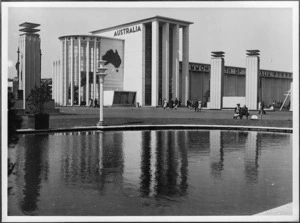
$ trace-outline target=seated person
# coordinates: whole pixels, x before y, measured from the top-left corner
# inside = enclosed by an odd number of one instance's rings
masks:
[[[239,102],[236,107],[234,109],[234,114],[233,119],[237,119],[237,117],[238,117],[242,118],[240,116],[241,108]]]
[[[247,120],[250,115],[247,107],[246,106],[245,104],[242,109],[241,107],[240,115],[240,119],[242,119],[244,115],[245,117],[246,115]]]

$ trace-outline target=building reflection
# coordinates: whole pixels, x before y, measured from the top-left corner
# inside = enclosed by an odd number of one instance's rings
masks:
[[[122,149],[123,143],[123,132],[109,132],[105,133],[105,137],[103,137],[104,132],[99,132],[99,137],[98,164],[100,175],[100,190],[105,190],[108,185],[111,184],[117,185],[118,187],[122,187],[123,185],[124,159],[123,148]]]
[[[261,135],[256,132],[249,132],[247,140],[245,144],[245,148],[246,148],[244,159],[245,165],[245,177],[246,183],[250,184],[254,184],[258,183],[259,170],[258,159],[260,155],[260,151]]]
[[[219,130],[213,130],[215,131],[210,131],[210,136],[209,134],[210,142],[210,163],[211,175],[216,178],[221,178],[222,174],[222,172],[224,169],[224,151],[222,139],[222,132]]]
[[[124,165],[122,145],[123,137],[123,132],[109,132],[105,133],[105,138],[103,131],[98,132],[81,132],[67,133],[68,137],[65,137],[63,157],[61,159],[61,168],[62,176],[66,184],[73,185],[74,182],[79,183],[82,185],[88,184],[99,185],[99,190],[103,190],[107,182],[121,183]],[[76,137],[77,135],[81,135],[81,137]]]
[[[141,156],[141,162],[140,191],[140,196],[150,196],[151,192],[151,188],[153,188],[153,195],[157,197],[161,196],[182,195],[186,193],[188,184],[187,183],[187,173],[188,175],[187,167],[188,165],[186,143],[181,139],[186,139],[184,131],[142,131]],[[153,167],[151,164],[155,159],[155,164]],[[154,149],[156,153],[152,153]]]
[[[37,209],[37,203],[39,199],[41,186],[42,181],[47,181],[48,177],[49,168],[48,151],[49,136],[47,135],[28,135],[24,136],[24,147],[26,151],[22,154],[25,156],[21,158],[24,162],[23,170],[18,171],[17,177],[21,179],[24,175],[24,180],[19,180],[19,184],[23,181],[22,199],[20,199],[20,208],[23,213],[27,215],[33,215]]]
[[[141,170],[140,183],[140,195],[143,197],[149,196],[151,191],[150,186],[151,188],[151,179],[152,175],[151,170],[151,149],[152,151],[151,144],[151,132],[149,131],[143,131],[142,134],[141,156],[141,162],[140,166]]]

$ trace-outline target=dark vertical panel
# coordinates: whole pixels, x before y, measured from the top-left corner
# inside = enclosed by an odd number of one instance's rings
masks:
[[[170,27],[169,32],[169,96],[170,100],[172,97],[174,100],[172,91],[173,87],[173,57],[173,28]]]
[[[145,26],[146,30],[145,28],[145,105],[151,105],[151,97],[152,83],[152,28],[151,23]]]
[[[224,96],[236,96],[236,75],[224,74]]]
[[[159,30],[159,95],[158,93],[159,102],[163,101],[162,100],[162,28],[160,25]]]
[[[201,94],[201,89],[202,91],[201,86],[202,86],[201,79],[202,74],[198,72],[195,72],[191,71],[190,79],[191,81],[190,80],[191,84],[190,86],[191,92],[191,99],[194,100],[199,98]]]
[[[236,96],[241,97],[245,97],[245,96],[246,80],[244,79],[246,79],[245,76],[239,75],[237,75],[236,78]]]

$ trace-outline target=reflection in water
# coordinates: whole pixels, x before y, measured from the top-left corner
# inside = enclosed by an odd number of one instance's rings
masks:
[[[259,167],[258,162],[260,143],[260,136],[258,136],[257,132],[249,132],[246,144],[245,143],[246,150],[244,158],[245,160],[245,177],[246,183],[253,184],[257,184],[258,182],[258,175],[259,171],[258,170]]]
[[[21,209],[24,214],[33,214],[38,209],[37,204],[39,199],[41,184],[42,179],[47,180],[48,178],[48,170],[49,166],[48,161],[48,135],[29,135],[25,137],[25,145],[26,151],[25,156],[24,177],[23,198],[20,205]]]
[[[104,132],[100,131],[101,132],[89,132],[81,134],[81,138],[75,137],[79,134],[68,133],[68,134],[64,141],[64,151],[61,163],[63,178],[66,184],[77,182],[80,182],[86,184],[91,184],[95,183],[99,185],[100,190],[104,190],[105,183],[110,182],[118,183],[122,182],[122,177],[124,164],[123,163],[122,138],[123,132],[112,132],[103,136]]]
[[[181,140],[183,138],[184,132],[185,131],[177,131],[175,132],[177,140],[175,142],[178,147],[180,154],[181,165],[180,170],[180,175],[181,180],[180,185],[180,190],[182,194],[186,194],[188,186],[188,159],[186,143],[185,141]]]
[[[201,214],[212,214],[211,206],[215,207],[214,213],[225,213],[221,211],[239,206],[241,210],[249,210],[249,204],[254,210],[261,197],[261,207],[269,208],[265,201],[278,205],[290,202],[290,169],[291,145],[287,145],[291,136],[287,134],[273,135],[265,133],[253,132],[219,131],[194,131],[176,130],[174,131],[110,131],[59,133],[52,135],[27,135],[22,138],[17,153],[17,173],[14,186],[19,189],[16,193],[9,196],[14,198],[19,205],[11,205],[9,212],[14,214],[21,210],[24,215],[75,215],[87,212],[92,215],[121,215],[132,214],[141,215],[147,208],[157,215],[163,215],[165,210],[177,206],[167,213],[182,215],[186,213]],[[274,181],[274,185],[284,185],[271,188],[262,180],[267,176]],[[270,151],[269,144],[273,145],[271,153],[261,155],[261,150]],[[245,195],[241,197],[233,195],[237,193]],[[274,166],[281,170],[275,172]],[[286,161],[281,159],[283,153]],[[233,199],[236,205],[232,206]],[[267,170],[262,168],[268,166]],[[183,202],[173,202],[179,200]],[[67,209],[68,213],[63,212]]]
[[[140,186],[140,194],[142,197],[149,196],[151,191],[150,192],[151,178],[151,132],[149,131],[143,131],[142,134],[141,163],[141,167]]]
[[[155,195],[157,196],[164,195],[162,196],[182,195],[186,193],[187,187],[187,175],[188,173],[187,168],[188,164],[187,157],[186,141],[178,138],[186,135],[184,131],[156,131],[156,145],[157,151],[156,149],[155,183],[156,183],[155,190]],[[180,173],[180,181],[177,180]]]
[[[220,178],[222,175],[222,171],[224,168],[224,150],[222,141],[221,132],[219,131],[214,131],[210,133],[210,160],[211,174],[216,178]]]

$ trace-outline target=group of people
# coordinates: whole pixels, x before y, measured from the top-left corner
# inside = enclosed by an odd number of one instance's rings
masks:
[[[91,97],[89,100],[89,108],[93,108],[94,106],[94,108],[98,107],[99,109],[99,104],[97,99],[93,100]]]
[[[234,107],[234,112],[233,119],[237,119],[238,118],[242,119],[244,115],[248,120],[249,115],[250,116],[247,106],[245,105],[242,107],[241,108],[239,102],[235,108]]]
[[[242,107],[241,108],[239,102],[235,108],[234,107],[234,112],[233,119],[237,119],[238,118],[242,119],[244,115],[248,120],[249,115],[250,116],[247,106],[245,105]],[[260,115],[266,114],[264,101],[262,100],[260,100],[259,105],[259,110],[258,114],[262,114]]]
[[[195,110],[195,112],[197,112],[201,111],[202,107],[202,101],[198,99],[193,100],[195,101],[191,100],[188,100],[187,103],[187,108],[194,108]]]
[[[176,97],[175,100],[171,99],[168,101],[167,101],[166,97],[163,101],[163,107],[165,110],[168,106],[171,110],[172,109],[174,108],[176,111],[178,107],[179,107],[181,103]]]

